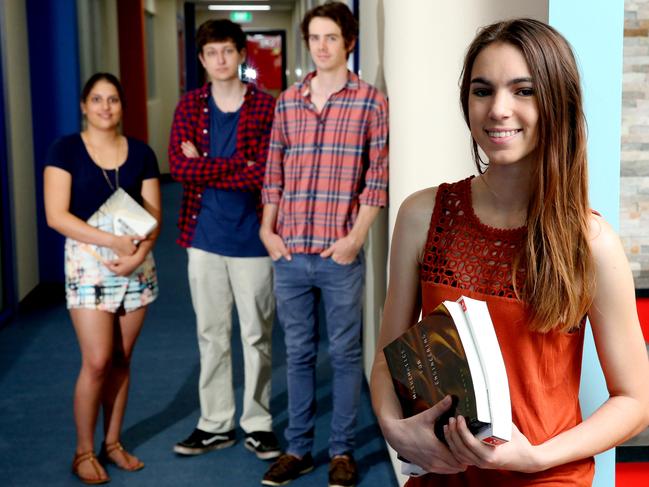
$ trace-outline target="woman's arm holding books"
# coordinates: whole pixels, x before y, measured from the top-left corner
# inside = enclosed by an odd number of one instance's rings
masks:
[[[611,228],[602,218],[593,216],[591,226],[591,249],[596,271],[596,289],[593,302],[588,314],[600,362],[605,376],[609,397],[592,415],[576,426],[536,446],[520,444],[515,441],[494,448],[484,445],[472,436],[461,420],[449,425],[452,448],[457,457],[483,468],[501,468],[520,471],[538,471],[592,456],[616,446],[646,428],[649,421],[649,362],[637,314],[633,281],[628,263],[619,239]]]
[[[144,239],[139,242],[137,249],[132,255],[124,256],[107,263],[108,268],[118,275],[130,275],[143,262],[147,255],[152,249],[160,233],[161,227],[161,201],[160,184],[158,178],[151,178],[143,181],[141,194],[143,199],[143,207],[157,220],[158,224],[154,230]]]
[[[392,241],[390,261],[390,277],[377,350],[372,370],[371,389],[373,407],[386,440],[403,457],[427,471],[442,473],[453,473],[464,470],[465,466],[456,461],[448,449],[436,437],[433,428],[436,418],[450,406],[449,398],[423,413],[404,419],[399,401],[395,393],[383,351],[385,346],[400,335],[417,321],[421,308],[419,278],[419,267],[425,244],[436,190],[428,188],[409,197],[400,208]]]
[[[137,249],[132,236],[119,236],[97,229],[69,212],[71,196],[72,177],[69,172],[54,166],[46,166],[44,173],[44,198],[46,218],[48,226],[65,236],[81,242],[110,248],[118,255],[132,255]]]

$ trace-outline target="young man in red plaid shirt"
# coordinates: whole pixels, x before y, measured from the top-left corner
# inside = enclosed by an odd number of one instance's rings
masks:
[[[357,483],[357,469],[353,457],[355,429],[362,377],[361,323],[364,262],[362,248],[371,224],[380,210],[387,202],[388,165],[388,123],[387,100],[380,92],[347,70],[347,59],[356,41],[359,26],[347,6],[339,2],[330,2],[310,10],[302,21],[302,33],[317,70],[280,95],[275,115],[262,197],[264,204],[261,237],[274,263],[274,278],[278,317],[284,330],[287,353],[288,426],[285,432],[288,448],[267,471],[262,481],[263,485],[282,485],[313,469],[312,449],[314,433],[315,399],[315,372],[317,349],[317,303],[320,296],[324,305],[333,379],[332,386],[333,406],[329,444],[329,485],[349,487]]]
[[[232,382],[230,339],[232,303],[237,306],[244,357],[245,379],[243,406],[240,425],[246,434],[245,446],[262,459],[276,458],[280,453],[269,410],[271,371],[271,330],[274,307],[272,292],[272,268],[270,259],[258,236],[259,229],[260,191],[263,180],[274,107],[274,98],[239,79],[238,71],[245,58],[246,38],[239,25],[226,20],[209,20],[199,27],[196,42],[200,60],[209,78],[206,85],[183,96],[176,108],[169,145],[170,168],[172,177],[183,184],[183,200],[178,223],[181,233],[177,242],[188,250],[188,271],[192,300],[196,316],[201,365],[199,384],[201,416],[195,429],[189,437],[174,446],[174,452],[183,455],[195,455],[232,445],[235,441],[235,405]]]

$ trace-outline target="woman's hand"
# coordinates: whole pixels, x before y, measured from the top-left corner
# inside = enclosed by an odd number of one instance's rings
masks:
[[[110,246],[111,250],[113,250],[118,257],[122,257],[129,256],[133,255],[137,250],[139,242],[147,238],[143,236],[129,235],[125,235],[119,236],[115,235]]]
[[[129,256],[119,257],[111,261],[105,263],[106,267],[116,275],[125,277],[131,275],[143,262],[146,255],[135,254]]]
[[[475,437],[468,428],[464,418],[460,416],[456,418],[450,418],[449,424],[444,427],[445,436],[451,452],[458,462],[468,465],[473,465],[482,469],[500,469],[530,473],[539,471],[543,469],[536,457],[534,447],[513,423],[511,441],[497,446],[487,445]]]
[[[429,472],[444,474],[452,474],[466,470],[466,464],[458,461],[445,445],[438,440],[434,432],[434,425],[439,416],[450,407],[451,403],[450,397],[447,397],[429,409],[412,417],[404,419],[381,420],[381,427],[388,442],[403,458]]]

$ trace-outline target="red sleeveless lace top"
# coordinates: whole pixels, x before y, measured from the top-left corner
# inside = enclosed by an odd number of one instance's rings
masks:
[[[512,261],[520,250],[526,235],[526,228],[500,229],[482,224],[473,211],[471,192],[471,177],[456,183],[441,185],[438,189],[420,274],[423,316],[427,315],[443,300],[455,300],[462,295],[486,301],[493,321],[507,371],[511,396],[513,421],[532,444],[540,444],[582,421],[578,398],[583,344],[583,326],[568,334],[556,332],[541,334],[529,330],[524,304],[515,297],[512,280]],[[533,474],[496,470],[482,470],[472,467],[460,474],[452,475],[431,474],[408,480],[408,487],[429,486],[523,486],[532,485],[555,486],[591,486],[594,473],[594,459],[589,458]],[[518,282],[523,283],[524,274],[519,270]]]

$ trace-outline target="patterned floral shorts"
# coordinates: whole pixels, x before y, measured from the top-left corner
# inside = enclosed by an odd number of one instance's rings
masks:
[[[142,264],[129,276],[118,276],[108,269],[98,257],[105,258],[110,257],[104,254],[106,249],[87,244],[68,238],[65,244],[65,281],[67,308],[90,308],[114,313],[121,309],[128,312],[147,305],[154,301],[158,294],[158,284],[154,260],[151,251],[147,256]]]

